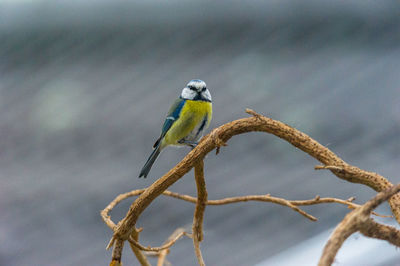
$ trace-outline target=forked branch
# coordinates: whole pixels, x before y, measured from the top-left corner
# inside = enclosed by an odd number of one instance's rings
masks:
[[[364,184],[379,192],[391,187],[393,185],[387,179],[380,175],[372,172],[368,172],[348,164],[327,148],[305,134],[281,122],[263,116],[247,108],[246,112],[253,116],[233,121],[223,125],[215,129],[201,140],[197,147],[187,154],[183,160],[161,178],[156,181],[149,187],[134,201],[125,217],[118,224],[113,226],[114,234],[107,247],[113,246],[112,261],[120,262],[124,240],[128,240],[135,229],[136,222],[141,214],[153,200],[166,191],[168,187],[173,184],[189,171],[211,151],[216,148],[218,153],[220,147],[225,145],[230,138],[236,135],[254,131],[260,131],[272,134],[285,140],[305,152],[319,161],[323,164],[322,168],[327,169],[340,178],[350,182]],[[396,219],[400,222],[400,194],[394,194],[389,200],[392,211]]]
[[[399,184],[387,190],[379,193],[365,204],[362,206],[358,207],[350,213],[346,215],[344,219],[339,224],[335,229],[330,238],[326,244],[319,262],[318,266],[327,266],[332,264],[337,253],[343,243],[349,236],[358,231],[369,237],[371,237],[386,240],[395,245],[400,247],[400,232],[395,228],[377,223],[370,218],[371,211],[396,193],[400,191],[400,184]]]

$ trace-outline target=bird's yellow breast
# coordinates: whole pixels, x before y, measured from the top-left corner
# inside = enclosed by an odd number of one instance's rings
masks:
[[[210,102],[200,101],[186,100],[179,117],[174,123],[168,131],[165,136],[163,141],[162,146],[178,144],[177,142],[182,139],[186,137],[202,123],[205,117],[207,117],[207,123],[204,127],[205,130],[211,121],[212,115],[212,105]]]

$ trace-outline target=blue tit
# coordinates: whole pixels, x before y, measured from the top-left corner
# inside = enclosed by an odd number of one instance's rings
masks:
[[[170,108],[161,131],[160,137],[157,140],[153,146],[153,151],[139,174],[139,178],[142,177],[146,178],[153,164],[160,153],[166,146],[173,145],[185,145],[193,147],[197,146],[197,142],[202,135],[204,131],[208,126],[212,117],[212,100],[211,95],[204,81],[195,79],[190,81],[183,90],[179,98],[174,102]]]

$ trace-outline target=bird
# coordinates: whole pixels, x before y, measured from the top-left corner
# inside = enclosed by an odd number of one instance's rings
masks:
[[[139,178],[142,177],[146,178],[152,166],[162,150],[166,147],[171,145],[176,146],[189,146],[193,149],[198,143],[198,141],[208,127],[212,117],[212,97],[204,81],[197,79],[193,79],[184,87],[179,97],[171,106],[168,112],[159,137],[154,144],[152,152],[139,174]]]

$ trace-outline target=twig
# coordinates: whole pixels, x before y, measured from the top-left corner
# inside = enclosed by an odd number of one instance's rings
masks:
[[[294,205],[301,206],[308,205],[312,205],[320,203],[337,203],[347,205],[349,209],[354,209],[363,205],[361,205],[351,202],[355,200],[354,196],[350,198],[346,200],[345,200],[334,198],[321,198],[317,195],[314,199],[310,200],[297,200],[289,201]],[[394,216],[388,215],[382,215],[377,213],[373,211],[372,214],[379,217],[386,218],[391,218]]]
[[[130,246],[132,250],[139,262],[142,266],[151,266],[146,257],[139,248],[134,245],[133,245],[131,241],[129,241]],[[132,231],[130,238],[131,239],[137,242],[139,241],[139,234],[142,229],[138,229],[134,228],[136,229]]]
[[[158,256],[157,266],[163,266],[165,262],[166,257],[169,252],[169,247],[171,247],[178,239],[184,235],[187,235],[183,228],[177,228],[164,243],[164,246],[169,246],[166,248],[161,250]]]
[[[319,204],[324,203],[337,203],[345,205],[353,209],[362,205],[351,202],[356,198],[353,197],[346,200],[328,197],[326,198],[321,198],[318,196],[312,199],[306,200],[288,200],[281,198],[271,196],[269,194],[265,195],[249,195],[245,196],[231,197],[215,200],[208,200],[205,205],[215,206],[243,202],[252,201],[269,202],[278,204],[289,207],[298,212],[307,218],[313,221],[317,220],[315,217],[296,207],[297,206],[302,206]],[[101,215],[105,223],[112,229],[116,226],[109,215],[109,213],[118,203],[127,198],[140,195],[146,190],[140,189],[138,190],[134,190],[120,195],[111,202],[105,209],[101,211]],[[197,203],[197,198],[191,196],[169,191],[167,190],[162,193],[163,195],[171,197],[193,203]],[[371,212],[376,216],[388,218],[393,217]]]
[[[375,223],[371,224],[372,219],[369,216],[372,210],[385,201],[400,190],[400,184],[392,187],[385,191],[379,193],[373,198],[363,205],[357,208],[348,214],[344,218],[335,229],[325,246],[318,265],[321,266],[327,266],[332,264],[337,253],[345,240],[352,234],[358,231],[361,231],[371,236],[375,235],[377,231],[371,232],[368,230],[380,230],[379,233],[382,233],[383,229],[390,230],[392,233],[394,228],[390,229],[386,226],[379,226]],[[400,240],[390,242],[393,244],[398,243]],[[397,236],[388,237],[386,234],[387,240]],[[382,239],[386,236],[382,235]]]
[[[146,247],[140,244],[137,240],[133,238],[129,238],[128,240],[131,245],[140,250],[150,252],[158,252],[163,251],[168,249],[178,241],[181,237],[186,236],[192,239],[192,235],[188,233],[183,231],[181,232],[181,228],[177,228],[168,239],[166,243],[159,247]],[[177,234],[176,231],[180,231]]]

